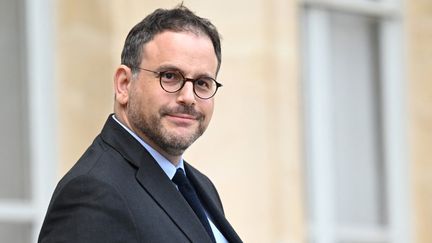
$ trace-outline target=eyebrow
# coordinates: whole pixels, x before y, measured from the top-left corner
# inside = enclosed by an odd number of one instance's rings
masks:
[[[183,76],[187,78],[184,71],[180,68],[176,66],[171,64],[166,64],[168,65],[163,65],[159,66],[156,70],[157,72],[172,71],[176,71],[180,72]],[[190,78],[208,77],[213,78],[211,79],[215,78],[213,76],[208,74],[209,73],[199,73],[198,75],[194,75],[194,76]]]

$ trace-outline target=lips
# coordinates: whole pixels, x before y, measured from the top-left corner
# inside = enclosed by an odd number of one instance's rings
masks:
[[[194,116],[187,114],[181,114],[175,113],[173,114],[166,114],[165,116],[169,121],[177,126],[187,127],[192,125],[196,123],[198,119],[196,116]]]
[[[167,114],[167,116],[169,116],[182,119],[197,120],[197,117],[192,115],[186,114]]]
[[[185,114],[167,114],[166,116],[172,120],[173,120],[177,122],[183,122],[181,123],[188,122],[193,122],[197,120],[197,118],[193,116]]]

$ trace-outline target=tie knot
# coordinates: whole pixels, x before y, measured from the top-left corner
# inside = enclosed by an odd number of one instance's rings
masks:
[[[172,180],[177,186],[182,186],[189,185],[189,183],[184,171],[183,170],[182,168],[178,168]]]

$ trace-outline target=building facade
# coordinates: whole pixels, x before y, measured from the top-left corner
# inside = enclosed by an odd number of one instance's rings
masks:
[[[206,134],[186,152],[185,158],[213,179],[220,192],[227,216],[245,242],[388,243],[432,243],[432,176],[432,149],[432,80],[432,3],[427,0],[351,0],[306,0],[200,1],[190,0],[183,3],[199,15],[209,18],[222,34],[222,65],[218,80],[225,85],[217,94],[215,114]],[[172,8],[178,1],[98,0],[0,0],[0,34],[2,98],[0,185],[0,237],[8,242],[35,242],[52,191],[57,181],[75,162],[99,132],[106,118],[113,110],[113,73],[120,60],[120,52],[127,33],[132,26],[156,8]]]

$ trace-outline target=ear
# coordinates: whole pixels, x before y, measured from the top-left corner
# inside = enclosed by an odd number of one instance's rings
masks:
[[[120,104],[121,105],[126,105],[128,102],[129,95],[129,91],[132,80],[132,72],[130,68],[124,65],[120,65],[116,70],[114,76],[114,86],[115,96],[116,102]]]

